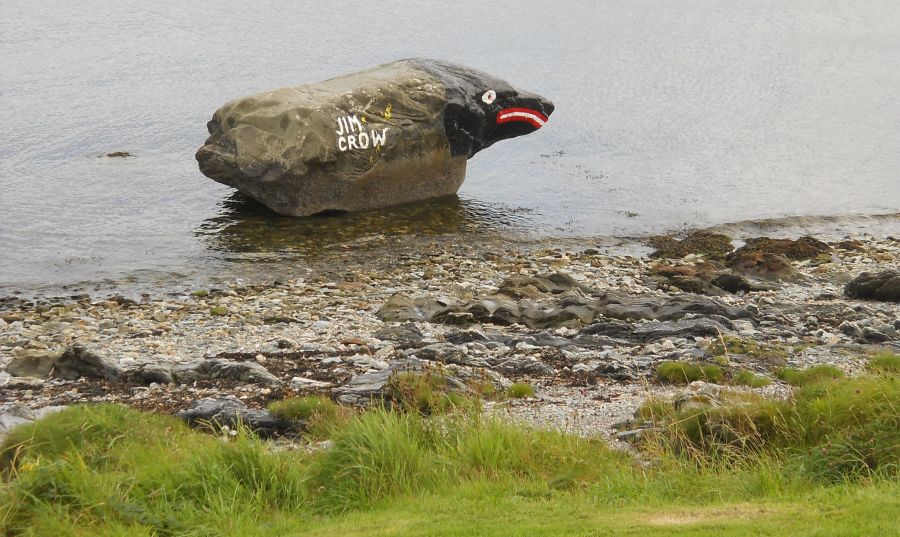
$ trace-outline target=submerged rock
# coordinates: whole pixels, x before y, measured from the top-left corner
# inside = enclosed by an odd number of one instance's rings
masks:
[[[893,270],[889,270],[881,272],[864,272],[848,283],[845,287],[845,295],[852,298],[890,302],[900,302],[900,272]]]
[[[469,68],[431,60],[405,59],[360,72],[312,84],[282,88],[229,102],[219,109],[207,125],[210,136],[196,154],[202,174],[236,189],[284,215],[309,215],[331,210],[357,211],[454,194],[464,181],[467,159],[498,141],[534,132],[546,123],[555,106],[540,96],[518,91],[503,80]]]

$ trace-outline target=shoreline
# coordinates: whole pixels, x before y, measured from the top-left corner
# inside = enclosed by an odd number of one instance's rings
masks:
[[[0,310],[6,300],[18,298],[51,300],[86,294],[96,299],[118,295],[137,300],[164,296],[176,297],[200,288],[225,286],[239,282],[249,285],[260,285],[314,273],[326,273],[340,267],[358,271],[374,260],[387,267],[400,255],[412,254],[423,248],[460,248],[467,245],[475,257],[486,251],[512,249],[527,251],[556,248],[573,249],[593,248],[612,255],[647,255],[653,250],[646,243],[653,233],[571,234],[532,230],[527,228],[477,229],[440,233],[430,227],[424,234],[413,233],[405,220],[398,228],[377,226],[368,231],[356,230],[344,238],[332,237],[321,244],[311,246],[312,237],[290,238],[291,226],[277,231],[252,226],[243,232],[262,234],[259,250],[211,250],[190,263],[173,267],[171,271],[156,269],[127,270],[97,274],[92,278],[70,279],[60,275],[54,283],[0,282]],[[853,237],[884,238],[900,236],[900,213],[888,212],[874,214],[814,215],[756,219],[725,223],[699,228],[733,237],[737,247],[745,238],[763,235],[780,238],[795,238],[808,234],[830,242]],[[658,233],[680,236],[696,229],[685,225],[677,228],[663,229]],[[243,249],[254,242],[252,236],[238,241]]]
[[[733,293],[711,290],[699,275],[712,264],[725,273],[739,272],[697,252],[673,258],[607,254],[610,246],[576,240],[525,244],[468,244],[437,240],[419,250],[396,248],[390,257],[366,261],[364,252],[344,265],[287,281],[248,285],[238,283],[135,301],[123,296],[37,299],[6,298],[0,308],[0,413],[85,402],[116,401],[144,410],[169,414],[187,409],[195,399],[235,396],[252,409],[289,396],[318,393],[340,398],[362,377],[389,373],[414,361],[446,368],[459,378],[489,377],[499,390],[513,381],[533,384],[536,397],[487,402],[486,408],[518,421],[588,436],[614,434],[613,425],[630,420],[638,406],[650,396],[674,397],[720,390],[748,390],[772,397],[786,397],[791,387],[774,377],[776,368],[832,364],[852,375],[876,349],[900,349],[900,307],[897,303],[854,300],[843,297],[844,284],[862,272],[900,268],[900,239],[862,237],[828,244],[828,253],[791,261],[782,274],[761,274],[758,265],[748,279],[759,289]],[[655,373],[662,362],[721,363],[727,379],[744,370],[769,377],[772,383],[762,388],[734,387],[728,380],[679,386],[659,383]],[[7,369],[13,361],[30,365],[37,377],[50,375],[54,362],[77,345],[76,362],[96,362],[86,379],[64,380],[11,375]],[[420,303],[412,309],[453,308],[442,320],[409,318],[396,322],[386,321],[385,306],[401,299]],[[511,301],[505,307],[522,309],[519,319],[479,318],[472,306],[485,300]],[[530,311],[556,311],[567,299],[578,308],[601,308],[582,317],[550,318],[528,327]],[[649,300],[663,306],[686,305],[682,314],[655,318],[640,307]],[[597,305],[613,296],[633,312],[614,317],[609,305]],[[568,277],[559,289],[540,289],[555,274]],[[96,363],[115,368],[115,378],[96,373]],[[725,352],[713,351],[720,341]]]

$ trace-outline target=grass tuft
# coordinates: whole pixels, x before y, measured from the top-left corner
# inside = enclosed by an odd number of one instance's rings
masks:
[[[896,373],[900,372],[900,355],[888,352],[884,352],[877,355],[869,360],[867,366],[868,370],[878,373]]]
[[[732,376],[731,381],[732,385],[747,386],[753,388],[759,388],[771,384],[772,380],[764,375],[759,375],[747,370],[741,370]]]
[[[531,384],[525,383],[514,383],[507,388],[507,396],[515,399],[532,397],[536,394],[534,388]]]
[[[664,361],[659,364],[656,373],[656,377],[659,382],[667,384],[688,384],[695,381],[702,380],[712,382],[719,382],[723,380],[724,376],[724,372],[723,368],[717,365],[712,365],[696,364],[680,361]]]
[[[480,404],[480,400],[467,397],[461,390],[465,390],[465,386],[457,386],[445,375],[439,370],[428,370],[420,372],[403,372],[393,375],[386,386],[386,392],[389,398],[400,410],[418,412],[424,415],[437,414],[469,409]]]
[[[293,397],[270,403],[266,409],[276,418],[286,421],[300,421],[305,422],[305,428],[314,438],[321,439],[328,438],[336,429],[350,418],[351,410],[341,406],[330,399],[319,395],[310,395],[302,397]]]
[[[725,357],[731,355],[741,355],[746,356],[758,362],[769,364],[784,364],[788,356],[788,352],[782,347],[760,343],[749,339],[743,339],[731,336],[724,336],[711,343],[707,350],[715,357]]]
[[[777,401],[746,395],[741,399],[725,394],[720,401],[704,405],[690,405],[679,409],[673,404],[658,400],[649,401],[637,412],[640,417],[653,420],[663,431],[649,440],[656,452],[674,452],[703,464],[716,460],[745,461],[751,456],[768,457],[773,460],[791,460],[801,474],[828,481],[840,481],[880,473],[897,477],[900,472],[900,417],[896,410],[900,405],[900,382],[890,376],[868,376],[852,379],[834,378],[808,383],[799,389],[790,401]]]
[[[804,386],[820,382],[844,378],[844,372],[835,366],[828,364],[821,364],[806,369],[782,368],[776,370],[776,377],[793,386]]]

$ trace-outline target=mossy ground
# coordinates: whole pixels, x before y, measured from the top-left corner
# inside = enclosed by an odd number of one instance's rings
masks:
[[[774,345],[770,345],[747,339],[743,339],[731,336],[723,336],[712,343],[707,350],[715,357],[728,357],[734,355],[740,355],[748,357],[754,361],[766,364],[777,365],[785,363],[789,353],[785,348]]]
[[[482,416],[473,406],[453,406],[425,415],[416,408],[374,410],[350,417],[331,431],[332,448],[315,453],[277,450],[244,431],[229,441],[187,428],[174,418],[145,414],[114,405],[77,406],[15,431],[4,445],[0,462],[6,482],[0,488],[0,534],[33,536],[174,535],[590,535],[857,535],[890,534],[900,502],[900,384],[894,373],[877,370],[858,378],[823,379],[800,388],[792,400],[775,402],[740,393],[714,408],[677,409],[660,402],[647,412],[661,430],[638,446],[638,457],[609,448],[604,442],[525,428]],[[302,405],[311,416],[320,405]]]

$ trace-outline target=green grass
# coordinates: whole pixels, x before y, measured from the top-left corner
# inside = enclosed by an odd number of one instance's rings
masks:
[[[867,365],[870,371],[886,373],[900,373],[900,355],[894,354],[895,353],[884,352],[877,355],[870,359]]]
[[[731,336],[723,336],[711,344],[707,349],[715,358],[724,358],[730,355],[740,355],[748,357],[758,362],[766,364],[783,364],[786,360],[788,356],[788,352],[782,347],[762,343],[747,339],[743,339]]]
[[[534,388],[531,384],[525,383],[514,383],[507,388],[507,396],[514,399],[532,397],[536,394]]]
[[[228,311],[227,307],[223,306],[215,306],[210,309],[210,314],[214,316],[222,316],[227,315]]]
[[[638,446],[640,457],[608,447],[604,442],[526,428],[481,415],[476,406],[460,406],[426,416],[415,407],[373,410],[349,417],[331,429],[332,448],[323,451],[277,450],[243,430],[231,441],[186,428],[180,421],[111,405],[75,407],[15,430],[0,449],[0,464],[6,480],[0,487],[0,535],[57,536],[369,535],[854,535],[889,534],[900,502],[900,381],[890,374],[874,373],[857,378],[824,380],[798,388],[792,400],[775,402],[744,393],[724,393],[719,406],[682,408],[658,399],[645,404],[640,415],[657,423],[661,431]],[[312,417],[328,403],[287,401],[282,410]]]
[[[688,500],[668,502],[649,501],[645,504],[609,502],[602,486],[574,493],[538,488],[521,488],[476,482],[438,494],[426,494],[381,505],[371,510],[351,513],[335,518],[313,519],[304,527],[282,526],[290,536],[342,537],[350,535],[393,536],[399,535],[497,537],[520,536],[579,536],[608,537],[631,536],[686,537],[754,536],[892,535],[900,488],[889,483],[863,487],[838,487],[778,499],[714,501],[698,503]]]
[[[286,421],[302,421],[307,434],[313,438],[318,439],[328,438],[338,428],[349,420],[351,412],[348,408],[339,405],[327,397],[316,395],[288,398],[271,403],[267,407],[270,413],[277,418]]]
[[[665,361],[660,363],[657,368],[656,377],[659,382],[667,384],[688,384],[698,380],[702,380],[712,382],[721,382],[724,378],[724,369],[718,365],[704,364],[697,364],[679,361]]]
[[[732,375],[730,382],[732,385],[747,386],[753,388],[759,388],[771,384],[771,379],[763,375],[759,375],[747,370],[741,370]]]
[[[439,369],[416,372],[403,372],[395,374],[391,377],[386,387],[387,399],[400,409],[406,411],[413,410],[425,415],[444,413],[473,406],[480,406],[480,400],[468,397],[464,392],[466,387],[453,385],[445,374]]]
[[[845,376],[842,370],[830,364],[821,364],[806,369],[782,368],[776,370],[776,377],[793,386],[804,386],[824,381],[843,378]]]
[[[774,401],[750,394],[722,394],[720,404],[677,408],[675,404],[657,399],[646,402],[637,415],[655,423],[661,431],[647,440],[645,450],[658,453],[675,452],[706,465],[710,459],[743,463],[752,452],[816,480],[838,482],[851,478],[867,478],[876,475],[900,476],[900,380],[891,376],[867,376],[851,379],[831,379],[808,384],[797,391],[791,400]]]

